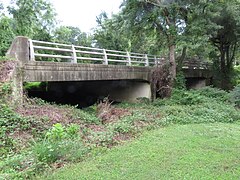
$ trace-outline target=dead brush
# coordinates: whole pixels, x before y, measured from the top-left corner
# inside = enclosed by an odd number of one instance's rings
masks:
[[[173,85],[169,70],[169,68],[167,64],[162,64],[164,65],[160,65],[154,68],[153,67],[152,73],[152,77],[151,81],[153,85],[154,88],[153,93],[155,93],[159,96],[157,97],[164,98],[169,97],[171,96],[172,88]]]
[[[100,102],[97,106],[97,117],[102,120],[101,121],[104,125],[105,121],[106,121],[111,118],[112,114],[112,102],[109,101],[108,97],[107,97],[103,99],[104,100]]]
[[[0,63],[0,82],[4,82],[10,79],[11,74],[14,70],[16,63],[15,61],[3,61],[1,62]]]

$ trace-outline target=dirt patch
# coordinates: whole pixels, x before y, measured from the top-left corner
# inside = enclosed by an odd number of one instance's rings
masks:
[[[100,118],[102,123],[105,124],[112,123],[117,121],[123,117],[126,116],[132,115],[132,112],[126,109],[113,107],[112,105],[107,102],[105,103],[100,103],[97,107],[97,114],[98,118]]]
[[[12,73],[16,65],[16,61],[4,61],[0,62],[0,82],[4,82],[9,80]]]
[[[40,119],[44,121],[45,125],[50,126],[57,123],[61,123],[65,125],[66,124],[73,123],[74,121],[70,116],[70,110],[68,110],[65,108],[58,108],[51,105],[40,106],[36,105],[37,106],[32,105],[32,106],[19,107],[16,111],[18,113],[23,116],[28,117],[32,117],[38,119]]]
[[[133,135],[128,133],[122,134],[118,133],[120,134],[115,135],[113,138],[114,142],[119,142],[117,143],[121,142],[128,141],[132,139],[133,137]]]
[[[34,138],[32,134],[30,133],[32,132],[24,131],[14,131],[14,133],[8,135],[9,137],[14,139],[20,143],[21,143],[21,149],[23,149],[27,147],[28,146],[28,142]],[[19,151],[20,151],[20,149],[16,149]]]
[[[135,127],[139,129],[141,129],[148,126],[149,124],[149,122],[141,121],[135,121],[134,124]]]
[[[87,128],[88,128],[95,132],[102,132],[106,131],[106,129],[103,125],[99,125],[91,124],[92,125],[88,125]]]
[[[113,108],[106,114],[105,118],[107,119],[103,122],[106,123],[112,123],[117,121],[122,118],[126,116],[128,116],[132,115],[132,112],[126,109],[120,108]]]

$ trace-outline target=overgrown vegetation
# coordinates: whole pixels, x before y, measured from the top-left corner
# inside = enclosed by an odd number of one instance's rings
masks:
[[[139,103],[122,103],[117,105],[113,105],[106,100],[98,105],[94,105],[83,110],[68,106],[58,106],[53,104],[49,104],[41,100],[35,99],[30,99],[21,107],[14,109],[2,100],[0,104],[0,121],[1,129],[0,138],[1,140],[0,177],[5,179],[22,178],[30,178],[38,174],[44,169],[54,169],[59,168],[71,162],[78,162],[86,159],[86,157],[103,153],[107,149],[126,141],[137,137],[145,130],[153,129],[167,126],[171,124],[193,124],[221,122],[224,123],[233,123],[240,120],[240,115],[239,110],[234,108],[231,99],[237,99],[234,94],[208,87],[202,89],[189,91],[173,89],[173,95],[168,99],[158,99],[153,102],[143,100],[139,100]],[[1,92],[8,92],[1,88]]]
[[[104,12],[97,18],[98,26],[95,30],[93,38],[75,27],[64,26],[55,28],[55,13],[50,2],[43,0],[15,0],[6,9],[5,14],[1,12],[0,17],[0,56],[5,55],[14,36],[21,35],[38,40],[53,41],[78,45],[94,46],[102,48],[163,55],[169,54],[169,67],[154,69],[152,81],[155,85],[155,90],[161,98],[168,97],[168,99],[158,99],[153,102],[140,98],[138,103],[124,103],[113,105],[107,101],[92,106],[82,110],[69,106],[59,106],[47,103],[39,99],[26,99],[22,107],[12,107],[10,101],[12,90],[12,83],[9,75],[13,70],[15,61],[0,60],[0,179],[21,179],[34,177],[42,171],[50,168],[55,169],[63,166],[68,163],[81,161],[87,157],[103,153],[107,149],[133,138],[137,137],[145,130],[168,126],[172,124],[231,123],[240,122],[240,92],[239,79],[239,66],[235,66],[235,75],[233,71],[233,65],[239,55],[239,16],[239,1],[235,0],[229,1],[158,1],[152,0],[148,1],[128,0],[123,2],[121,11],[109,19]],[[209,87],[198,90],[185,91],[183,74],[179,74],[175,77],[176,71],[175,53],[184,50],[184,56],[197,56],[201,59],[207,59],[213,62],[216,73],[214,80],[216,85],[225,89],[230,89],[234,84],[235,88],[230,93],[217,89]],[[25,87],[30,89],[42,86],[42,84],[28,83]],[[172,81],[174,77],[176,88],[172,90]],[[5,8],[0,1],[0,11]]]
[[[9,76],[14,68],[14,63],[1,60],[0,107],[0,179],[19,179],[32,178],[39,174],[45,170],[54,170],[73,162],[78,162],[84,160],[90,156],[96,156],[117,145],[129,140],[137,137],[144,131],[168,126],[172,124],[187,124],[216,123],[220,122],[225,123],[234,123],[240,121],[239,104],[239,85],[231,93],[211,87],[207,87],[197,90],[186,91],[183,84],[182,77],[179,77],[178,89],[173,89],[171,97],[163,99],[158,99],[153,102],[145,99],[139,99],[139,103],[121,103],[113,106],[106,97],[103,102],[81,110],[71,106],[59,106],[54,104],[50,104],[40,99],[32,99],[26,98],[24,105],[17,107],[12,107],[11,102],[9,98],[12,92],[12,84]],[[160,87],[168,83],[166,76],[162,76],[162,79],[155,79]],[[164,75],[164,71],[160,70],[157,73]]]
[[[169,65],[165,63],[166,64],[164,64],[157,66],[154,69],[153,67],[152,74],[151,78],[152,76],[151,82],[153,87],[153,91],[152,93],[157,95],[158,97],[162,98],[166,98],[171,96],[172,89],[173,83],[173,81],[170,75],[169,69],[168,67]]]
[[[240,108],[240,84],[236,86],[231,92],[231,100],[235,105],[236,107]]]

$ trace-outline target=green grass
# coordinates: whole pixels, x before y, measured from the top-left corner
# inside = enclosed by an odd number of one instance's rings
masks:
[[[240,123],[235,123],[231,124],[227,123],[214,123],[212,124],[200,124],[178,125],[174,125],[143,133],[139,139],[126,144],[122,146],[113,148],[102,155],[86,159],[86,160],[75,165],[71,165],[39,179],[115,179],[240,179],[240,146],[239,142],[240,138]]]
[[[79,109],[69,106],[58,106],[54,104],[50,104],[38,99],[28,99],[23,107],[15,109],[6,100],[11,91],[11,84],[4,84],[0,88],[0,135],[0,179],[34,179],[42,172],[48,174],[57,171],[55,175],[50,177],[56,179],[76,177],[86,179],[144,179],[148,178],[155,179],[163,178],[168,179],[182,177],[198,179],[206,174],[208,179],[218,175],[222,178],[235,178],[234,173],[239,174],[238,159],[236,158],[237,146],[234,138],[239,138],[240,115],[239,111],[230,100],[230,94],[224,91],[207,87],[196,91],[174,90],[171,99],[158,99],[152,103],[143,99],[137,103],[122,103],[109,107],[109,104],[98,104],[85,109]],[[67,165],[70,168],[60,171],[56,169]],[[116,147],[117,145],[122,146],[123,142],[131,139],[132,143],[124,143],[123,147]],[[216,149],[223,152],[217,155]],[[218,131],[212,132],[216,125]],[[69,166],[80,162],[77,166]],[[218,138],[208,138],[213,136]]]

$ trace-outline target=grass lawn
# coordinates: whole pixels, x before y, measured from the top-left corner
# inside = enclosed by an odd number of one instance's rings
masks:
[[[77,164],[66,167],[40,179],[107,179],[240,179],[240,124],[235,123],[231,124],[225,123],[215,123],[211,124],[201,124],[179,125],[174,125],[152,131],[146,132],[137,140],[129,142],[122,146],[115,147],[102,155],[86,159],[86,160]]]

